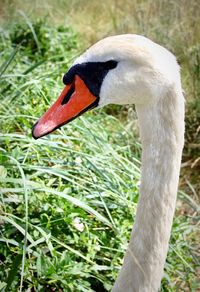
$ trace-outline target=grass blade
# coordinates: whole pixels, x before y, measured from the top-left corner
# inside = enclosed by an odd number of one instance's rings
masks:
[[[16,255],[12,263],[12,267],[9,272],[8,277],[6,281],[7,285],[5,290],[6,292],[10,291],[10,288],[16,276],[19,271],[19,267],[21,263],[21,255],[19,254],[17,255]]]
[[[7,60],[0,66],[0,77],[1,77],[8,67],[14,58],[18,51],[18,47],[16,47],[11,53]]]

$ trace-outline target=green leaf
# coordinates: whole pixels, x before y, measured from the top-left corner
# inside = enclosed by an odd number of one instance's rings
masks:
[[[6,281],[7,284],[5,292],[9,291],[11,290],[9,290],[17,274],[18,272],[19,274],[19,267],[21,263],[22,257],[23,256],[19,254],[15,256],[13,261],[12,263],[12,267],[9,272],[8,277]]]

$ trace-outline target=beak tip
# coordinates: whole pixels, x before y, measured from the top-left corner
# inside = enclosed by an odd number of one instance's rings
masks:
[[[37,122],[33,125],[32,130],[32,137],[36,140],[39,138],[41,138],[35,135],[35,130],[34,132],[36,125],[37,127],[38,122]]]

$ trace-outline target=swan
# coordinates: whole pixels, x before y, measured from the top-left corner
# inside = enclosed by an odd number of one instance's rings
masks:
[[[168,249],[170,234],[175,207],[184,137],[184,99],[182,91],[179,66],[174,55],[166,49],[143,36],[130,34],[107,37],[99,41],[78,57],[63,78],[65,87],[57,100],[38,121],[33,127],[32,134],[35,139],[40,138],[72,120],[83,113],[92,108],[99,107],[109,104],[135,104],[137,114],[139,122],[139,128],[142,146],[142,170],[139,200],[135,220],[121,270],[115,282],[112,292],[150,292],[159,290]]]

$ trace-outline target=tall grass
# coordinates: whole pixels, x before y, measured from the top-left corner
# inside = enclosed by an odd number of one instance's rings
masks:
[[[136,0],[117,0],[110,0],[103,2],[95,0],[93,1],[80,1],[76,0],[68,1],[60,0],[55,3],[55,1],[49,0],[42,2],[38,1],[20,0],[15,0],[12,5],[2,5],[2,16],[10,21],[14,19],[19,19],[22,8],[25,13],[34,19],[37,16],[49,16],[54,25],[58,24],[71,24],[79,32],[82,37],[83,48],[108,35],[126,33],[135,33],[144,35],[148,37],[171,50],[177,57],[182,66],[184,83],[187,97],[190,98],[199,96],[200,55],[199,57],[200,46],[199,42],[200,36],[200,32],[199,28],[200,24],[200,10],[199,1],[195,0],[191,1],[183,0],[170,1],[160,0],[144,0],[140,1]]]
[[[0,54],[0,122],[1,126],[0,143],[0,164],[1,202],[0,221],[1,225],[0,250],[1,261],[0,278],[0,288],[4,291],[28,290],[41,291],[109,291],[119,270],[132,226],[136,210],[140,175],[140,146],[130,128],[134,125],[122,122],[116,117],[109,115],[107,109],[90,112],[55,133],[37,141],[31,138],[31,127],[37,119],[54,100],[62,88],[61,76],[82,48],[78,44],[82,42],[70,28],[65,26],[56,27],[39,20],[33,22],[26,14],[22,13],[24,21],[1,30]],[[197,230],[198,204],[184,192],[180,192],[177,212],[174,221],[172,234],[162,287],[162,291],[198,291],[197,279],[198,253],[196,240]],[[71,9],[82,7],[84,16],[84,5],[74,1]],[[112,21],[114,28],[118,26],[117,14],[114,12]],[[94,0],[92,7],[99,4]]]

